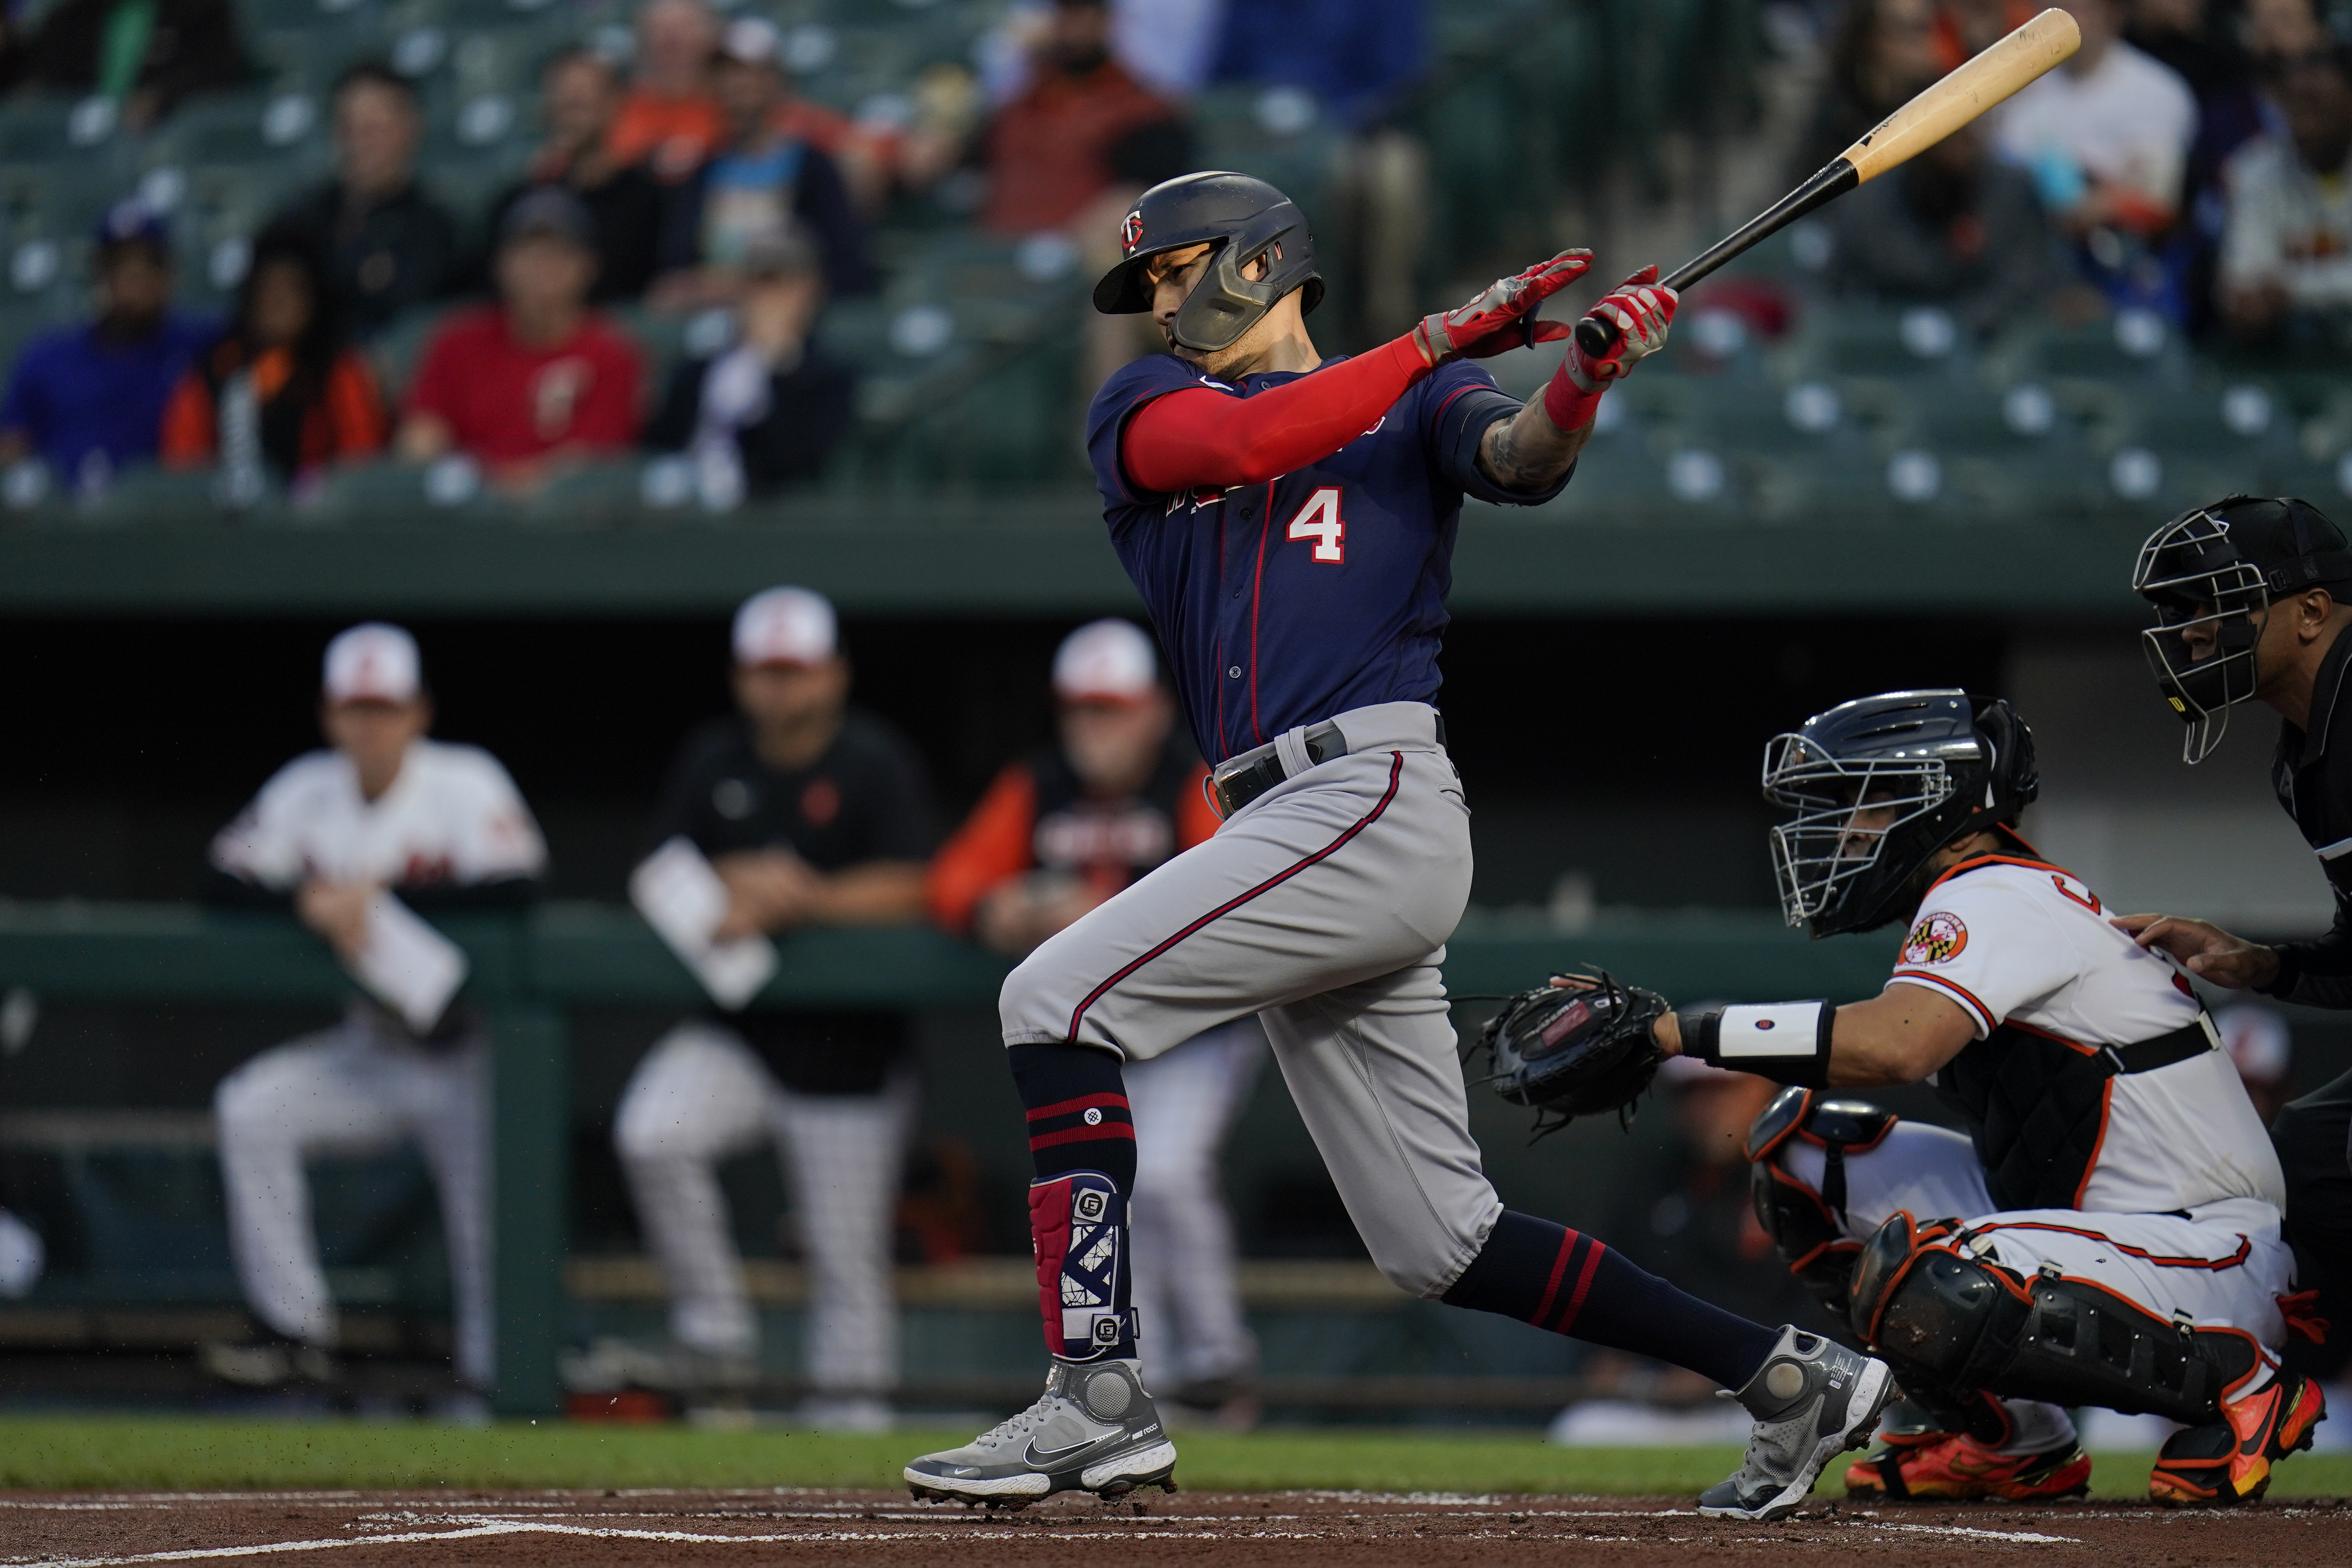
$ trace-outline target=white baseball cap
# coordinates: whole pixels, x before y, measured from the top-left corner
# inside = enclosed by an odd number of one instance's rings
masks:
[[[1071,633],[1059,647],[1053,667],[1053,683],[1056,698],[1063,702],[1102,701],[1130,703],[1144,700],[1157,689],[1157,659],[1151,638],[1129,620],[1111,617],[1088,624]]]
[[[823,595],[797,586],[781,586],[763,591],[744,603],[735,616],[732,633],[733,656],[740,666],[819,665],[830,662],[837,653],[837,622],[835,608]]]
[[[331,642],[324,657],[323,689],[326,700],[332,705],[362,700],[405,704],[422,695],[421,662],[417,647],[410,634],[397,626],[382,623],[364,623],[344,630]]]
[[[737,18],[728,23],[721,33],[718,51],[721,58],[733,63],[753,66],[781,67],[783,52],[782,34],[773,23],[762,17],[748,16]]]

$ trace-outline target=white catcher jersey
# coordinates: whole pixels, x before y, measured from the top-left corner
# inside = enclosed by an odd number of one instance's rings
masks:
[[[2112,925],[2097,896],[2069,871],[2038,861],[2000,856],[1967,865],[1930,889],[1906,937],[1890,983],[1922,986],[1958,1003],[1973,1020],[1979,1042],[2004,1023],[2081,1048],[2137,1044],[2196,1023],[2200,1005],[2170,965]],[[2272,1145],[2226,1052],[2217,1047],[2184,1061],[2110,1079],[2104,1128],[2075,1206],[2095,1212],[2156,1213],[2187,1210],[2231,1198],[2254,1198],[2284,1206],[2284,1177]]]
[[[353,765],[331,749],[307,753],[283,767],[212,844],[211,858],[219,869],[272,889],[288,889],[309,879],[404,886],[474,883],[541,874],[546,858],[542,836],[509,776],[496,760],[479,748],[421,739],[412,743],[392,786],[373,803],[362,796]]]

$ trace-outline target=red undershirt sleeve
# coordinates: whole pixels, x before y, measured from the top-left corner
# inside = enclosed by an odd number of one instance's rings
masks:
[[[1372,427],[1410,387],[1431,371],[1410,336],[1245,399],[1196,387],[1172,392],[1150,403],[1131,418],[1121,439],[1120,462],[1127,475],[1144,490],[1163,494],[1265,482],[1332,454]]]

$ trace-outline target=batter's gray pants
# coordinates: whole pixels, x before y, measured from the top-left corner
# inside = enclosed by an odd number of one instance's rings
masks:
[[[1441,1296],[1476,1255],[1501,1210],[1468,1129],[1465,1092],[1440,971],[1444,946],[1466,903],[1472,867],[1467,809],[1457,774],[1436,740],[1433,709],[1398,702],[1337,715],[1350,753],[1310,767],[1297,730],[1279,740],[1295,774],[1227,820],[1213,838],[1173,858],[1042,945],[1005,982],[999,1005],[1006,1044],[1083,1044],[1145,1061],[1206,1030],[1254,1012],[1261,1017],[1284,1079],[1378,1268],[1398,1287],[1428,1299]]]

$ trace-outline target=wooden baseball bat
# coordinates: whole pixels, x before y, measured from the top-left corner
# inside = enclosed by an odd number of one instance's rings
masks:
[[[1676,290],[1689,287],[1782,227],[1937,143],[2073,56],[2081,43],[2077,25],[2067,12],[2054,7],[2045,10],[1919,93],[1792,192],[1727,237],[1659,280]],[[1622,331],[1614,322],[1589,314],[1576,327],[1576,341],[1591,358],[1604,358],[1615,351]]]

